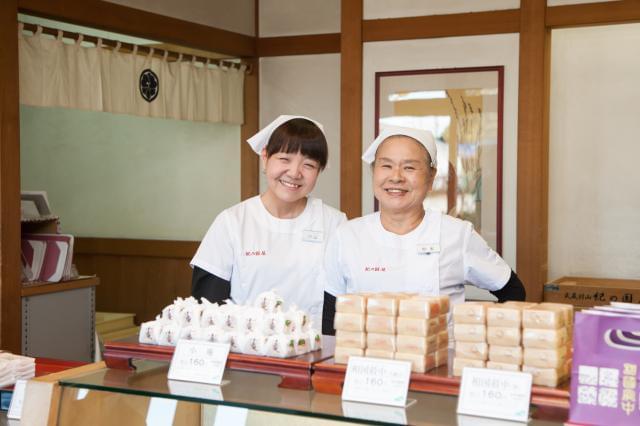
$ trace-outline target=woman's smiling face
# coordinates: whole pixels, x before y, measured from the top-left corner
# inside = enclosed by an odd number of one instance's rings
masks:
[[[423,209],[423,202],[432,185],[435,172],[429,165],[431,160],[424,146],[412,138],[398,135],[387,138],[378,148],[373,168],[373,182],[374,194],[380,204],[380,212],[391,213],[408,213],[415,210]]]
[[[286,203],[294,203],[306,197],[314,188],[320,172],[320,163],[303,155],[299,152],[293,153],[278,152],[268,157],[263,150],[262,161],[269,191],[279,200]]]

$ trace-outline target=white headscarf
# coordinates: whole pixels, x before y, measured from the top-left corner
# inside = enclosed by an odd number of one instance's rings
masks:
[[[267,145],[273,132],[281,125],[291,120],[299,118],[308,120],[314,123],[321,131],[324,135],[323,125],[318,122],[305,116],[285,115],[281,115],[249,139],[247,141],[252,148],[257,154],[261,154],[262,151]]]
[[[399,135],[411,137],[423,145],[427,150],[431,158],[431,166],[435,168],[437,165],[437,152],[435,140],[431,132],[429,131],[419,129],[393,126],[389,126],[384,128],[363,154],[362,160],[368,164],[372,164],[375,159],[375,155],[380,144],[389,137]]]

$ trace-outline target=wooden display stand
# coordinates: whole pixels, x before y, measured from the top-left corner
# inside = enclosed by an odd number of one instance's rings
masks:
[[[226,368],[237,370],[277,375],[281,377],[279,387],[291,389],[304,390],[312,390],[312,374],[314,365],[333,356],[335,339],[325,337],[323,341],[324,346],[322,350],[288,358],[279,358],[230,353],[227,360]],[[123,369],[135,369],[132,360],[141,360],[171,361],[175,347],[143,344],[138,343],[134,340],[128,339],[123,341],[105,342],[103,358],[108,368]]]
[[[447,366],[442,366],[423,374],[412,373],[409,387],[411,391],[432,393],[457,396],[459,394],[460,378],[450,375]],[[332,359],[315,364],[312,379],[313,387],[316,392],[334,394],[341,394],[346,370],[346,364],[335,364]],[[532,386],[531,403],[540,407],[569,409],[569,383],[567,382],[556,388],[537,386]]]

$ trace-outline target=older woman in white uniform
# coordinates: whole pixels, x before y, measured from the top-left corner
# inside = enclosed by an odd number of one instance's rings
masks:
[[[324,334],[333,334],[333,318],[335,314],[335,296],[346,293],[365,292],[411,292],[428,295],[450,295],[452,305],[464,301],[464,284],[469,283],[492,292],[500,300],[525,300],[524,286],[503,259],[491,249],[470,223],[441,213],[424,209],[423,202],[433,183],[436,172],[436,144],[430,132],[414,129],[393,127],[383,130],[362,157],[365,162],[372,165],[374,194],[379,202],[380,211],[347,222],[338,228],[328,244],[325,262],[326,277],[323,328]]]
[[[320,123],[302,116],[281,116],[247,141],[260,157],[268,188],[264,193],[244,201],[221,212],[210,227],[191,262],[193,268],[192,293],[194,297],[204,297],[213,302],[222,302],[230,297],[237,304],[251,303],[263,291],[274,289],[282,296],[287,304],[294,304],[309,313],[318,325],[322,314],[323,284],[320,280],[323,257],[328,237],[347,218],[343,213],[308,195],[313,190],[320,172],[325,168],[328,158],[328,146]]]

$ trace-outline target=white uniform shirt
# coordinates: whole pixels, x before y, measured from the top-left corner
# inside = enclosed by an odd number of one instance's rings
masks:
[[[295,219],[279,219],[271,215],[264,206],[258,195],[223,211],[215,218],[190,264],[231,282],[231,299],[238,304],[252,303],[261,292],[276,289],[285,301],[286,307],[294,304],[311,315],[316,327],[320,327],[323,301],[322,261],[328,237],[341,223],[346,222],[345,214],[324,204],[320,199],[309,198],[304,211]]]
[[[349,221],[338,228],[328,243],[325,262],[326,291],[334,296],[347,293],[362,292],[413,292],[426,295],[449,295],[453,305],[464,301],[464,284],[469,283],[481,288],[493,291],[501,289],[510,277],[511,269],[499,255],[491,249],[480,235],[473,230],[472,224],[437,212],[427,211],[420,225],[408,234],[398,235],[385,230],[381,223],[379,212]]]

